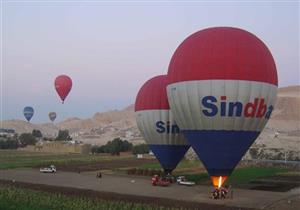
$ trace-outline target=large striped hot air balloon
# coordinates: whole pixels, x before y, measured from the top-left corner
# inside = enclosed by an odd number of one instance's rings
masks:
[[[160,75],[148,80],[140,89],[136,98],[135,105],[136,119],[138,127],[150,148],[159,161],[166,174],[168,174],[172,172],[183,157],[190,146],[187,143],[183,135],[181,134],[179,129],[174,120],[168,104],[166,89],[167,81],[166,75]]]
[[[177,123],[193,148],[205,166],[215,187],[222,185],[265,126],[274,108],[277,92],[277,73],[274,60],[270,52],[264,43],[254,35],[244,30],[228,27],[217,27],[203,30],[193,34],[181,43],[175,52],[170,62],[168,72],[168,85],[167,89],[170,106]]]

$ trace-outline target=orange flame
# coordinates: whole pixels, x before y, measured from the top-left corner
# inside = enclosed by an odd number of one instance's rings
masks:
[[[215,188],[219,188],[222,187],[222,186],[225,182],[227,180],[228,176],[211,176],[212,183]]]
[[[222,185],[222,176],[220,176],[219,179],[218,183],[218,187],[219,189]]]

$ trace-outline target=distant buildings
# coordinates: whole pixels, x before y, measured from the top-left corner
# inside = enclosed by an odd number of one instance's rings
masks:
[[[37,152],[54,153],[69,154],[89,154],[91,150],[91,146],[87,144],[74,143],[74,144],[69,142],[69,141],[47,141],[43,142],[39,142],[35,145],[29,145],[23,148],[20,149],[24,151]]]
[[[0,128],[0,137],[13,137],[16,133],[14,129],[10,129]]]

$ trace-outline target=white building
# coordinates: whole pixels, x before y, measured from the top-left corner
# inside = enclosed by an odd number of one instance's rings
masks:
[[[5,137],[12,137],[16,134],[14,129],[10,129],[0,128],[0,136]]]

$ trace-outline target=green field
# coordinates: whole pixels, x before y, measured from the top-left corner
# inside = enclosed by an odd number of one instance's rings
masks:
[[[175,210],[178,208],[170,208],[152,205],[146,204],[127,202],[121,201],[95,200],[80,197],[61,195],[63,194],[42,192],[28,189],[20,188],[5,186],[0,186],[0,210],[40,210],[61,209],[69,210],[67,209],[78,210],[86,209],[93,210],[117,210],[121,209],[126,210],[151,210],[158,209],[163,210],[167,209],[171,210]]]
[[[231,175],[228,180],[228,184],[232,184],[236,186],[240,186],[246,184],[259,178],[266,178],[272,176],[277,176],[283,174],[284,174],[289,171],[288,170],[284,168],[268,167],[251,167],[247,168],[239,168],[235,170],[234,171]]]
[[[46,166],[51,164],[58,165],[76,164],[83,163],[90,163],[100,161],[107,161],[115,159],[134,158],[129,156],[124,157],[105,155],[99,155],[65,154],[55,154],[34,152],[30,152],[14,150],[0,150],[0,169],[16,168],[25,167],[33,167]]]
[[[256,180],[260,178],[265,178],[273,176],[284,175],[289,171],[287,169],[279,168],[273,167],[275,168],[257,167],[248,167],[246,168],[236,168],[227,181],[226,184],[235,186],[236,187],[240,187],[246,184],[248,184],[252,181]],[[198,184],[211,184],[210,179],[207,173],[203,171],[203,173],[188,174],[184,174],[187,178],[188,180],[196,182]]]
[[[276,167],[246,167],[244,168],[236,168],[227,181],[226,184],[230,185],[234,185],[236,187],[240,187],[253,181],[260,178],[266,178],[271,176],[275,176],[279,175],[284,174],[290,170],[282,168]],[[199,160],[190,161],[186,160],[182,160],[178,165],[173,174],[176,175],[185,175],[188,180],[196,182],[198,184],[210,185],[211,184],[209,176],[206,172],[203,172],[203,166]],[[157,163],[152,164],[145,164],[140,167],[142,169],[161,169],[161,166]],[[189,169],[194,169],[199,167],[199,171],[192,170],[190,172]]]
[[[25,167],[36,167],[48,165],[52,164],[57,165],[74,165],[84,163],[91,163],[99,161],[107,161],[119,159],[129,159],[135,157],[129,155],[125,156],[97,155],[66,154],[49,154],[33,152],[29,152],[13,150],[0,150],[0,169],[14,168]],[[234,187],[239,187],[249,183],[257,179],[262,178],[279,175],[287,172],[290,170],[286,169],[273,167],[246,167],[235,169],[231,176],[229,178],[226,184],[230,184],[236,186]],[[198,184],[206,184],[211,185],[210,180],[208,175],[203,168],[202,163],[198,160],[190,161],[186,160],[182,160],[178,165],[175,171],[174,170],[174,175],[185,175],[189,180],[194,181]],[[139,167],[139,169],[161,169],[160,163],[147,163]]]
[[[195,168],[195,167],[199,168],[202,167],[202,163],[198,160],[182,160],[177,166],[175,170],[176,173],[176,170],[179,171],[183,169]],[[142,169],[162,169],[160,164],[158,163],[153,163],[149,164],[150,163],[146,164],[144,164],[138,168]]]

